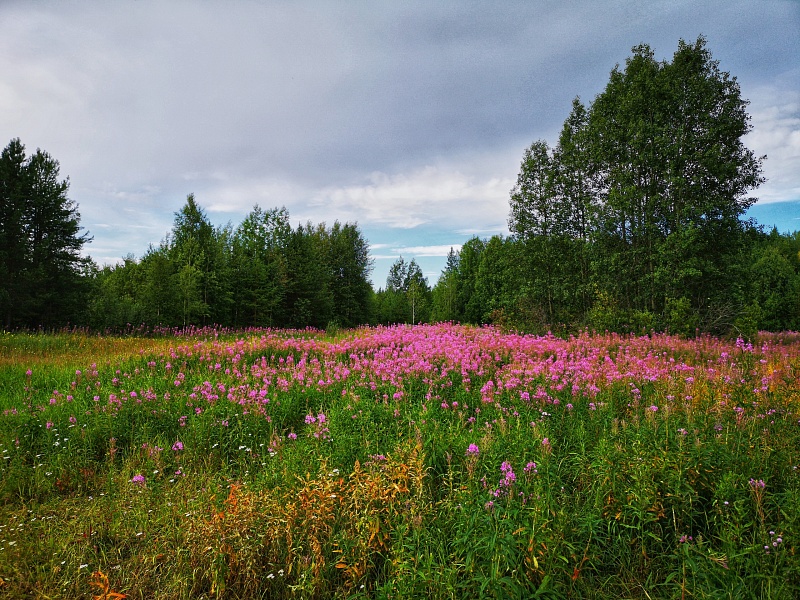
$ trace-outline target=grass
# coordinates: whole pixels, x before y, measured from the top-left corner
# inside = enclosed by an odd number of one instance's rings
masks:
[[[800,596],[800,559],[797,555],[800,507],[800,341],[795,334],[763,336],[756,346],[706,337],[583,335],[571,338],[517,336],[492,329],[442,325],[341,331],[334,337],[312,331],[170,332],[144,337],[3,334],[0,347],[0,598],[229,598],[531,598],[792,598]]]

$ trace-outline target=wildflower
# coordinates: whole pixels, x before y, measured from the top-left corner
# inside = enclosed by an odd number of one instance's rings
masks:
[[[145,477],[141,474],[136,474],[131,478],[130,483],[132,483],[135,485],[144,486],[145,484]]]
[[[287,436],[288,439],[295,440],[297,439],[297,434],[293,432],[290,432]]]
[[[516,475],[513,471],[512,467],[510,463],[506,461],[504,461],[501,466],[501,471],[503,474],[503,479],[500,480],[500,485],[504,487],[511,487],[516,480]]]
[[[172,449],[174,451],[180,451],[184,449],[184,445],[181,441],[177,441],[173,444]]]
[[[470,444],[466,452],[467,457],[468,456],[476,456],[480,453],[479,447],[475,444]]]
[[[749,482],[750,487],[756,490],[763,489],[765,488],[765,482],[762,480],[755,480],[751,478]]]

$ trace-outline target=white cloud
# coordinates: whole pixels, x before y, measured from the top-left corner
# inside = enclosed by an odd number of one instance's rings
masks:
[[[401,229],[411,229],[424,225],[446,225],[453,228],[477,222],[493,225],[505,222],[509,191],[513,184],[513,179],[499,176],[480,177],[468,175],[459,169],[429,165],[415,170],[390,175],[382,172],[372,172],[364,183],[346,186],[322,188],[309,205],[353,216],[361,223]]]
[[[782,90],[771,87],[763,87],[758,89],[751,99],[750,112],[752,119],[753,130],[745,138],[745,143],[758,156],[767,155],[767,159],[764,163],[764,174],[768,181],[754,192],[761,202],[774,202],[800,199],[800,90]]]
[[[200,186],[202,190],[202,198],[198,200],[211,213],[239,213],[243,217],[250,212],[255,204],[265,209],[286,206],[293,220],[295,216],[290,207],[294,205],[304,196],[309,193],[303,187],[295,183],[268,178],[239,182],[227,177],[217,176],[215,181],[207,182]]]
[[[416,246],[404,247],[400,249],[401,253],[406,253],[413,256],[434,257],[447,257],[451,249],[459,253],[462,244],[444,245]]]

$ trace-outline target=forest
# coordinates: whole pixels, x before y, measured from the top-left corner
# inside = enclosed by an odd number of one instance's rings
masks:
[[[214,226],[192,193],[174,217],[173,228],[139,257],[129,253],[120,264],[100,266],[81,252],[91,238],[81,228],[77,203],[68,197],[69,181],[61,178],[58,161],[41,149],[28,156],[20,139],[12,139],[0,155],[0,314],[4,331],[83,327],[102,332],[121,332],[133,328],[176,327],[211,324],[226,327],[348,328],[363,324],[453,322],[496,325],[521,332],[566,334],[586,330],[644,333],[662,331],[689,336],[702,332],[748,338],[760,330],[800,330],[800,233],[766,231],[742,216],[757,199],[749,195],[763,182],[763,160],[746,147],[743,139],[752,127],[737,79],[720,69],[702,37],[691,43],[681,41],[671,61],[657,61],[649,45],[636,46],[623,66],[614,67],[604,90],[588,106],[576,97],[555,145],[537,139],[524,152],[517,181],[509,196],[509,236],[475,237],[449,254],[444,270],[432,286],[414,260],[397,259],[384,286],[373,290],[369,246],[357,223],[305,223],[292,227],[286,207],[254,208],[238,226]]]

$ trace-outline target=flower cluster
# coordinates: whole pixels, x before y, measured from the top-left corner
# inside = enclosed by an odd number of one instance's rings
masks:
[[[497,498],[510,495],[517,478],[510,463],[508,461],[504,461],[501,465],[500,469],[501,471],[501,477],[498,483],[498,487],[492,491],[492,495]]]
[[[312,430],[310,435],[317,439],[328,440],[331,438],[329,429],[327,425],[327,416],[323,413],[318,413],[317,415],[309,414],[305,416],[305,423],[308,425],[313,425]]]

